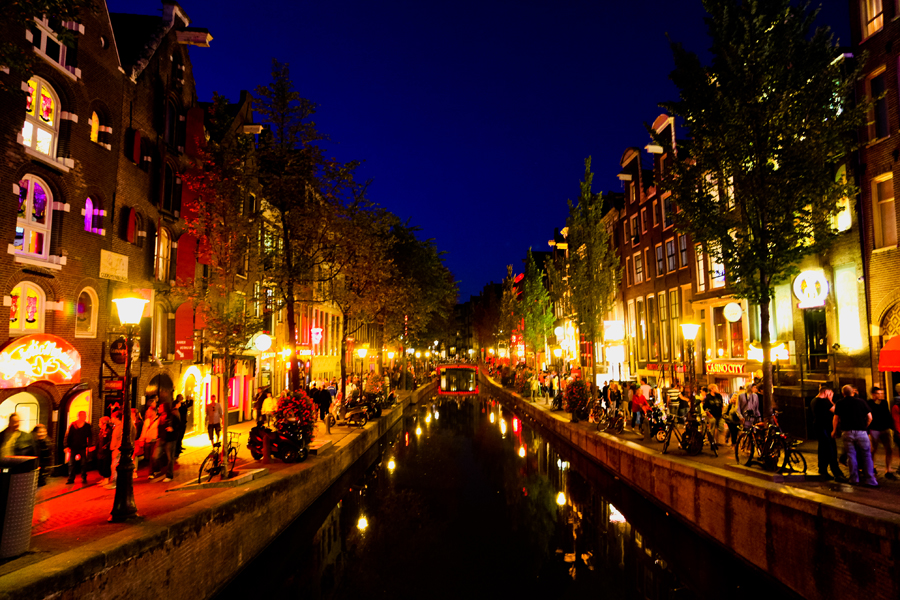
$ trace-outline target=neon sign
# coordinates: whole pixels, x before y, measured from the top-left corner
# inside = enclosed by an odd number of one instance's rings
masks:
[[[322,339],[323,332],[322,328],[317,327],[313,327],[311,330],[311,338],[312,344],[319,344]]]
[[[827,280],[823,271],[819,270],[808,270],[800,273],[793,282],[793,290],[795,295],[799,301],[798,308],[807,308],[824,306],[829,289],[829,285]]]
[[[735,363],[722,363],[706,361],[707,372],[711,374],[733,374],[731,375],[741,374],[744,372],[744,368],[743,364]]]
[[[13,340],[6,345],[0,353],[0,388],[20,388],[42,380],[57,384],[73,383],[79,379],[81,367],[80,354],[65,340],[49,334],[35,334]]]

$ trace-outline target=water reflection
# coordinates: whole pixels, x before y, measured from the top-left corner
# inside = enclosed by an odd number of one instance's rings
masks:
[[[774,584],[698,535],[592,463],[573,454],[488,396],[445,401],[433,400],[410,408],[397,425],[236,579],[222,594],[221,598],[255,596],[319,598],[400,597],[452,598],[520,594],[526,597],[685,598],[726,595],[730,598],[749,597]]]

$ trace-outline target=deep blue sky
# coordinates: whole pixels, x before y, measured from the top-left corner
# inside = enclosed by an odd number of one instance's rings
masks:
[[[708,47],[701,0],[481,0],[313,1],[181,0],[194,26],[207,27],[214,38],[209,49],[190,48],[200,100],[208,100],[214,90],[236,100],[240,91],[268,83],[272,57],[288,63],[298,92],[319,104],[317,128],[330,136],[329,153],[342,161],[364,160],[359,179],[371,179],[370,198],[421,228],[424,237],[435,238],[459,284],[461,302],[491,281],[502,281],[507,263],[520,270],[527,249],[545,250],[555,227],[565,226],[568,199],[576,199],[585,157],[593,156],[594,190],[620,191],[618,162],[626,146],[645,146],[649,141],[644,125],[660,114],[659,103],[677,96],[668,76],[673,66],[666,35],[700,53]],[[820,20],[833,28],[844,45],[850,44],[847,0],[826,0]],[[160,14],[160,0],[108,0],[110,12]]]

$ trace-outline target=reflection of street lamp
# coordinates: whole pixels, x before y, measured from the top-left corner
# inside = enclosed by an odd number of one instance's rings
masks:
[[[556,501],[559,506],[564,506],[566,503],[566,497],[564,492],[560,491],[557,496]]]
[[[695,367],[694,362],[694,343],[695,339],[698,334],[700,327],[697,323],[686,322],[681,324],[682,331],[684,339],[688,341],[688,373],[686,374],[689,379],[692,393],[694,393],[694,373]]]
[[[125,373],[123,397],[123,425],[119,464],[116,466],[117,476],[114,503],[110,519],[114,522],[120,522],[138,515],[133,490],[133,473],[134,469],[133,454],[134,449],[131,432],[133,427],[130,395],[133,340],[141,320],[144,308],[149,300],[135,296],[114,299],[121,323],[125,329],[126,347]]]

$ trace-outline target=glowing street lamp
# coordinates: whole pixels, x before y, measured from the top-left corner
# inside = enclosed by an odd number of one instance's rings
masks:
[[[123,427],[120,460],[116,468],[117,476],[114,503],[109,521],[119,522],[138,516],[133,491],[133,475],[134,471],[133,452],[134,448],[131,433],[133,429],[130,393],[133,343],[135,334],[139,331],[139,326],[145,306],[150,300],[134,295],[114,299],[120,321],[125,330],[126,349],[123,400]]]
[[[393,351],[389,351],[388,354],[388,358],[389,360],[393,360],[395,356],[395,352]]]
[[[679,325],[681,326],[684,339],[688,341],[688,377],[693,394],[694,380],[694,361],[694,342],[699,332],[700,324],[690,322],[686,322]]]

